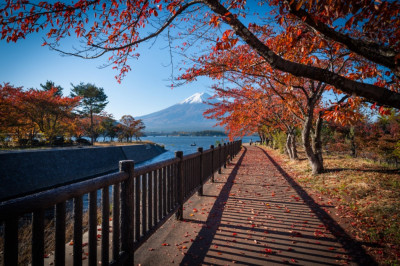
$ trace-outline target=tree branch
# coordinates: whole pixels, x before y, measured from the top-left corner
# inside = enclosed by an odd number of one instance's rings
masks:
[[[298,77],[303,77],[327,83],[346,93],[356,95],[376,102],[380,105],[394,107],[400,110],[400,94],[382,87],[355,81],[348,79],[330,71],[316,67],[302,64],[286,60],[279,56],[263,43],[252,33],[232,14],[227,11],[227,9],[216,0],[202,0],[212,11],[223,17],[225,22],[234,30],[237,35],[251,47],[271,65],[271,67],[291,74]]]
[[[290,6],[290,13],[298,18],[305,23],[315,31],[319,32],[321,34],[326,38],[340,43],[346,46],[350,50],[362,56],[371,61],[381,65],[387,67],[393,71],[396,75],[400,77],[400,73],[399,64],[396,64],[395,57],[398,53],[394,50],[372,42],[368,42],[361,40],[354,39],[345,34],[336,31],[332,28],[323,23],[317,21],[313,19],[311,15],[302,9],[296,10],[296,0]]]
[[[190,2],[183,6],[179,8],[179,10],[175,12],[175,14],[168,19],[163,25],[163,26],[153,33],[143,38],[136,41],[131,42],[125,45],[111,48],[92,45],[96,48],[102,49],[106,51],[114,51],[124,49],[140,43],[144,42],[157,36],[165,30],[180,14],[191,6],[197,4],[202,3],[202,1],[200,0],[196,0],[191,2]]]

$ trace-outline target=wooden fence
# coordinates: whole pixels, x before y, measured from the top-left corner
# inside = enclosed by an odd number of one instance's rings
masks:
[[[55,208],[55,240],[54,265],[65,265],[67,201],[73,199],[73,265],[82,265],[83,207],[83,198],[87,193],[89,198],[88,211],[89,220],[88,239],[88,265],[97,265],[98,212],[99,208],[97,200],[98,191],[101,190],[101,265],[133,265],[133,255],[135,250],[145,241],[168,219],[175,213],[177,219],[183,219],[183,204],[197,191],[201,196],[203,192],[203,185],[210,177],[214,182],[214,173],[219,172],[241,150],[241,141],[234,141],[205,150],[198,148],[198,152],[184,156],[182,152],[176,152],[176,157],[171,159],[135,169],[133,161],[119,161],[119,172],[102,176],[88,180],[67,185],[0,203],[0,220],[4,227],[4,265],[18,265],[18,236],[19,218],[28,214],[32,214],[32,265],[44,265],[45,217],[45,209]],[[109,240],[110,226],[112,230],[112,248]],[[110,185],[112,189],[110,198]]]

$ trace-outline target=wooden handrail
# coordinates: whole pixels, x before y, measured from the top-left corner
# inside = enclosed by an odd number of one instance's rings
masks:
[[[183,219],[183,203],[197,191],[202,195],[202,186],[210,178],[214,179],[214,173],[221,170],[240,150],[241,141],[234,141],[217,147],[211,146],[207,151],[200,148],[195,153],[183,156],[183,152],[177,152],[177,157],[171,159],[136,168],[133,161],[121,161],[118,172],[58,187],[18,198],[5,201],[0,203],[0,222],[4,221],[4,262],[8,265],[18,265],[18,218],[28,213],[33,213],[32,240],[32,265],[42,265],[44,256],[44,232],[45,210],[51,207],[55,207],[56,220],[55,225],[55,264],[60,265],[65,265],[65,235],[67,214],[66,201],[73,199],[73,243],[74,265],[81,265],[83,216],[83,196],[89,193],[89,264],[94,264],[101,259],[102,265],[133,265],[133,252],[175,213],[178,219]],[[110,185],[113,189],[112,196],[112,261],[109,253],[110,195],[109,196]],[[100,258],[97,256],[98,221],[97,213],[100,209],[102,213],[101,226],[102,237]],[[102,207],[98,208],[98,190],[101,190]]]
[[[0,221],[5,219],[10,216],[19,216],[25,213],[33,212],[33,211],[41,209],[46,209],[56,204],[82,195],[101,188],[107,186],[122,182],[124,180],[129,176],[126,173],[120,172],[109,174],[91,179],[51,189],[22,197],[5,201],[0,203]]]

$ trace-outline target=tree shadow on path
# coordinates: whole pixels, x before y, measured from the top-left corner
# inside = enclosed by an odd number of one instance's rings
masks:
[[[329,231],[336,237],[338,241],[343,247],[352,257],[354,262],[360,265],[378,265],[374,259],[370,255],[366,253],[364,249],[359,242],[355,240],[345,232],[345,230],[323,209],[321,207],[301,186],[297,184],[291,176],[263,149],[259,148],[282,175],[303,200],[310,208],[315,214],[324,224]]]
[[[180,264],[183,265],[197,265],[201,264],[206,256],[209,249],[212,241],[217,231],[222,218],[223,213],[223,209],[224,203],[228,200],[230,192],[234,183],[235,178],[243,160],[247,152],[247,148],[243,146],[244,151],[230,174],[222,189],[215,202],[203,227],[198,234]]]
[[[309,234],[303,234],[299,237],[295,232],[289,232],[280,219],[286,219],[294,222],[302,219],[305,208],[294,208],[300,203],[284,202],[280,203],[274,202],[275,198],[268,198],[263,196],[240,198],[234,195],[236,187],[232,189],[235,183],[244,186],[244,190],[250,190],[254,193],[253,189],[258,184],[244,183],[235,179],[242,175],[247,176],[251,173],[246,170],[247,164],[242,162],[249,151],[243,146],[244,150],[228,177],[216,199],[205,222],[186,219],[186,221],[202,225],[196,236],[179,265],[222,265],[235,263],[247,265],[291,264],[306,263],[303,265],[339,265],[339,261],[335,261],[335,256],[350,255],[350,263],[361,265],[378,265],[365,251],[360,243],[351,238],[337,222],[301,187],[275,161],[266,151],[260,149],[272,164],[277,170],[304,202],[303,206],[311,209],[315,216],[315,220],[320,221],[333,237],[315,237]],[[270,209],[269,214],[278,218],[265,220],[271,231],[266,232],[263,226],[252,227],[244,212],[237,212],[232,204],[239,201],[246,202],[245,208],[257,210],[258,206],[264,206],[267,201],[270,205],[281,204],[291,204],[291,213],[274,213],[275,209]],[[329,251],[334,242],[343,247],[343,251],[339,248]],[[253,234],[253,238],[248,239],[248,234]],[[244,173],[237,174],[243,167]],[[322,241],[317,245],[314,240]],[[314,227],[318,225],[310,221]],[[291,217],[284,218],[283,215]]]

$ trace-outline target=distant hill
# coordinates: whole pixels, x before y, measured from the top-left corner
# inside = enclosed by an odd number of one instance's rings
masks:
[[[218,122],[213,119],[206,119],[202,114],[211,107],[205,102],[212,102],[214,103],[218,101],[214,99],[210,101],[209,99],[211,95],[204,93],[196,93],[179,103],[159,111],[136,118],[142,119],[146,127],[145,132],[164,132],[183,131],[187,132],[211,130],[223,131],[223,127],[213,127]]]

